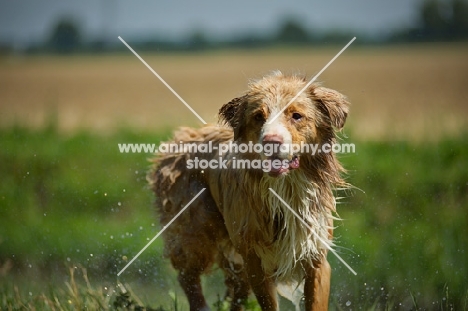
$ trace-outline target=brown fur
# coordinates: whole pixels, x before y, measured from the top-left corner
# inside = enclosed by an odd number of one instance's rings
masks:
[[[276,292],[285,284],[294,290],[301,283],[304,288],[306,310],[327,310],[330,280],[330,267],[326,259],[327,247],[316,236],[332,245],[333,214],[335,210],[334,189],[348,186],[339,175],[344,171],[333,153],[274,155],[292,161],[298,159],[299,167],[274,174],[268,174],[259,169],[232,169],[233,159],[264,159],[266,155],[230,153],[222,155],[222,159],[228,160],[228,169],[204,170],[191,170],[186,167],[187,160],[196,158],[217,159],[221,156],[216,152],[212,154],[191,152],[168,154],[156,157],[148,178],[157,199],[161,224],[165,225],[203,188],[208,188],[174,222],[163,234],[165,241],[165,253],[179,272],[179,281],[188,298],[191,310],[208,310],[200,284],[200,275],[207,272],[214,263],[218,264],[226,275],[227,296],[231,301],[231,310],[240,310],[251,289],[263,310],[278,310]],[[198,129],[182,128],[174,134],[172,142],[213,142],[213,145],[230,142],[280,143],[289,137],[292,143],[313,143],[322,144],[335,142],[335,131],[342,128],[346,119],[349,105],[344,96],[335,91],[313,84],[294,101],[269,128],[265,121],[289,102],[306,84],[307,80],[294,76],[285,76],[278,72],[250,84],[246,94],[220,107],[220,125],[210,125]],[[315,231],[310,232],[271,192],[269,187],[278,193]]]

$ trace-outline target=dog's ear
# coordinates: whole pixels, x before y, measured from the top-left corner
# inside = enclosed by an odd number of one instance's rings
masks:
[[[343,128],[349,111],[349,103],[344,95],[334,90],[319,86],[314,86],[311,91],[316,100],[318,101],[319,107],[329,118],[332,126],[339,130]]]
[[[220,123],[224,123],[228,125],[233,128],[234,132],[235,140],[239,136],[240,132],[241,123],[243,119],[243,117],[247,104],[247,95],[236,98],[225,104],[221,107],[218,114]]]

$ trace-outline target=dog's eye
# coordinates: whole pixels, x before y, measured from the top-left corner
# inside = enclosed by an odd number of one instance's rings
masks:
[[[302,117],[303,116],[299,113],[296,112],[292,114],[292,118],[297,121],[301,119]]]
[[[254,119],[257,121],[262,122],[264,121],[264,117],[262,113],[258,113],[254,115]]]

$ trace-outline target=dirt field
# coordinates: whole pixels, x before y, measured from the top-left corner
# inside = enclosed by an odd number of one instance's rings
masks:
[[[8,126],[16,123],[33,127],[42,126],[53,113],[57,113],[59,128],[67,132],[82,128],[98,132],[107,132],[114,129],[129,126],[136,129],[153,130],[168,126],[197,125],[202,123],[129,51],[118,55],[55,57],[47,56],[25,57],[0,57],[0,126]],[[456,133],[468,126],[468,45],[452,44],[448,45],[425,45],[365,48],[353,45],[340,56],[319,78],[326,86],[339,90],[348,96],[353,104],[346,132],[362,139],[404,138],[409,139],[436,139],[442,135]],[[290,50],[229,51],[194,54],[142,54],[143,58],[208,122],[214,122],[217,111],[222,104],[243,92],[248,79],[258,77],[272,70],[279,69],[285,72],[301,72],[312,78],[342,47],[332,48],[313,48]]]

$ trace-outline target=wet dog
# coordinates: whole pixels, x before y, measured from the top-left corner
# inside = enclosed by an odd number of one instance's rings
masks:
[[[344,171],[333,152],[301,152],[289,147],[305,144],[320,146],[335,144],[336,132],[344,126],[350,105],[343,94],[314,83],[296,96],[308,83],[304,78],[277,72],[251,83],[245,94],[222,106],[219,112],[220,124],[207,126],[198,129],[182,128],[175,133],[170,143],[219,146],[229,144],[264,147],[262,152],[256,152],[254,148],[231,148],[225,152],[213,147],[213,152],[203,152],[195,148],[171,152],[155,157],[148,179],[155,194],[161,224],[165,225],[191,201],[195,195],[205,188],[201,195],[164,231],[165,251],[175,269],[179,272],[178,279],[188,299],[191,310],[209,310],[201,287],[200,276],[217,263],[224,273],[227,290],[226,296],[231,302],[231,310],[241,310],[250,292],[254,293],[262,310],[278,310],[277,292],[296,302],[304,296],[305,310],[327,310],[331,270],[326,258],[327,251],[332,244],[333,221],[336,204],[333,191],[348,186],[341,176]],[[278,196],[291,207],[297,216],[280,200]],[[206,167],[220,160],[217,167]],[[296,217],[301,217],[307,226]],[[194,165],[204,163],[205,167]]]

